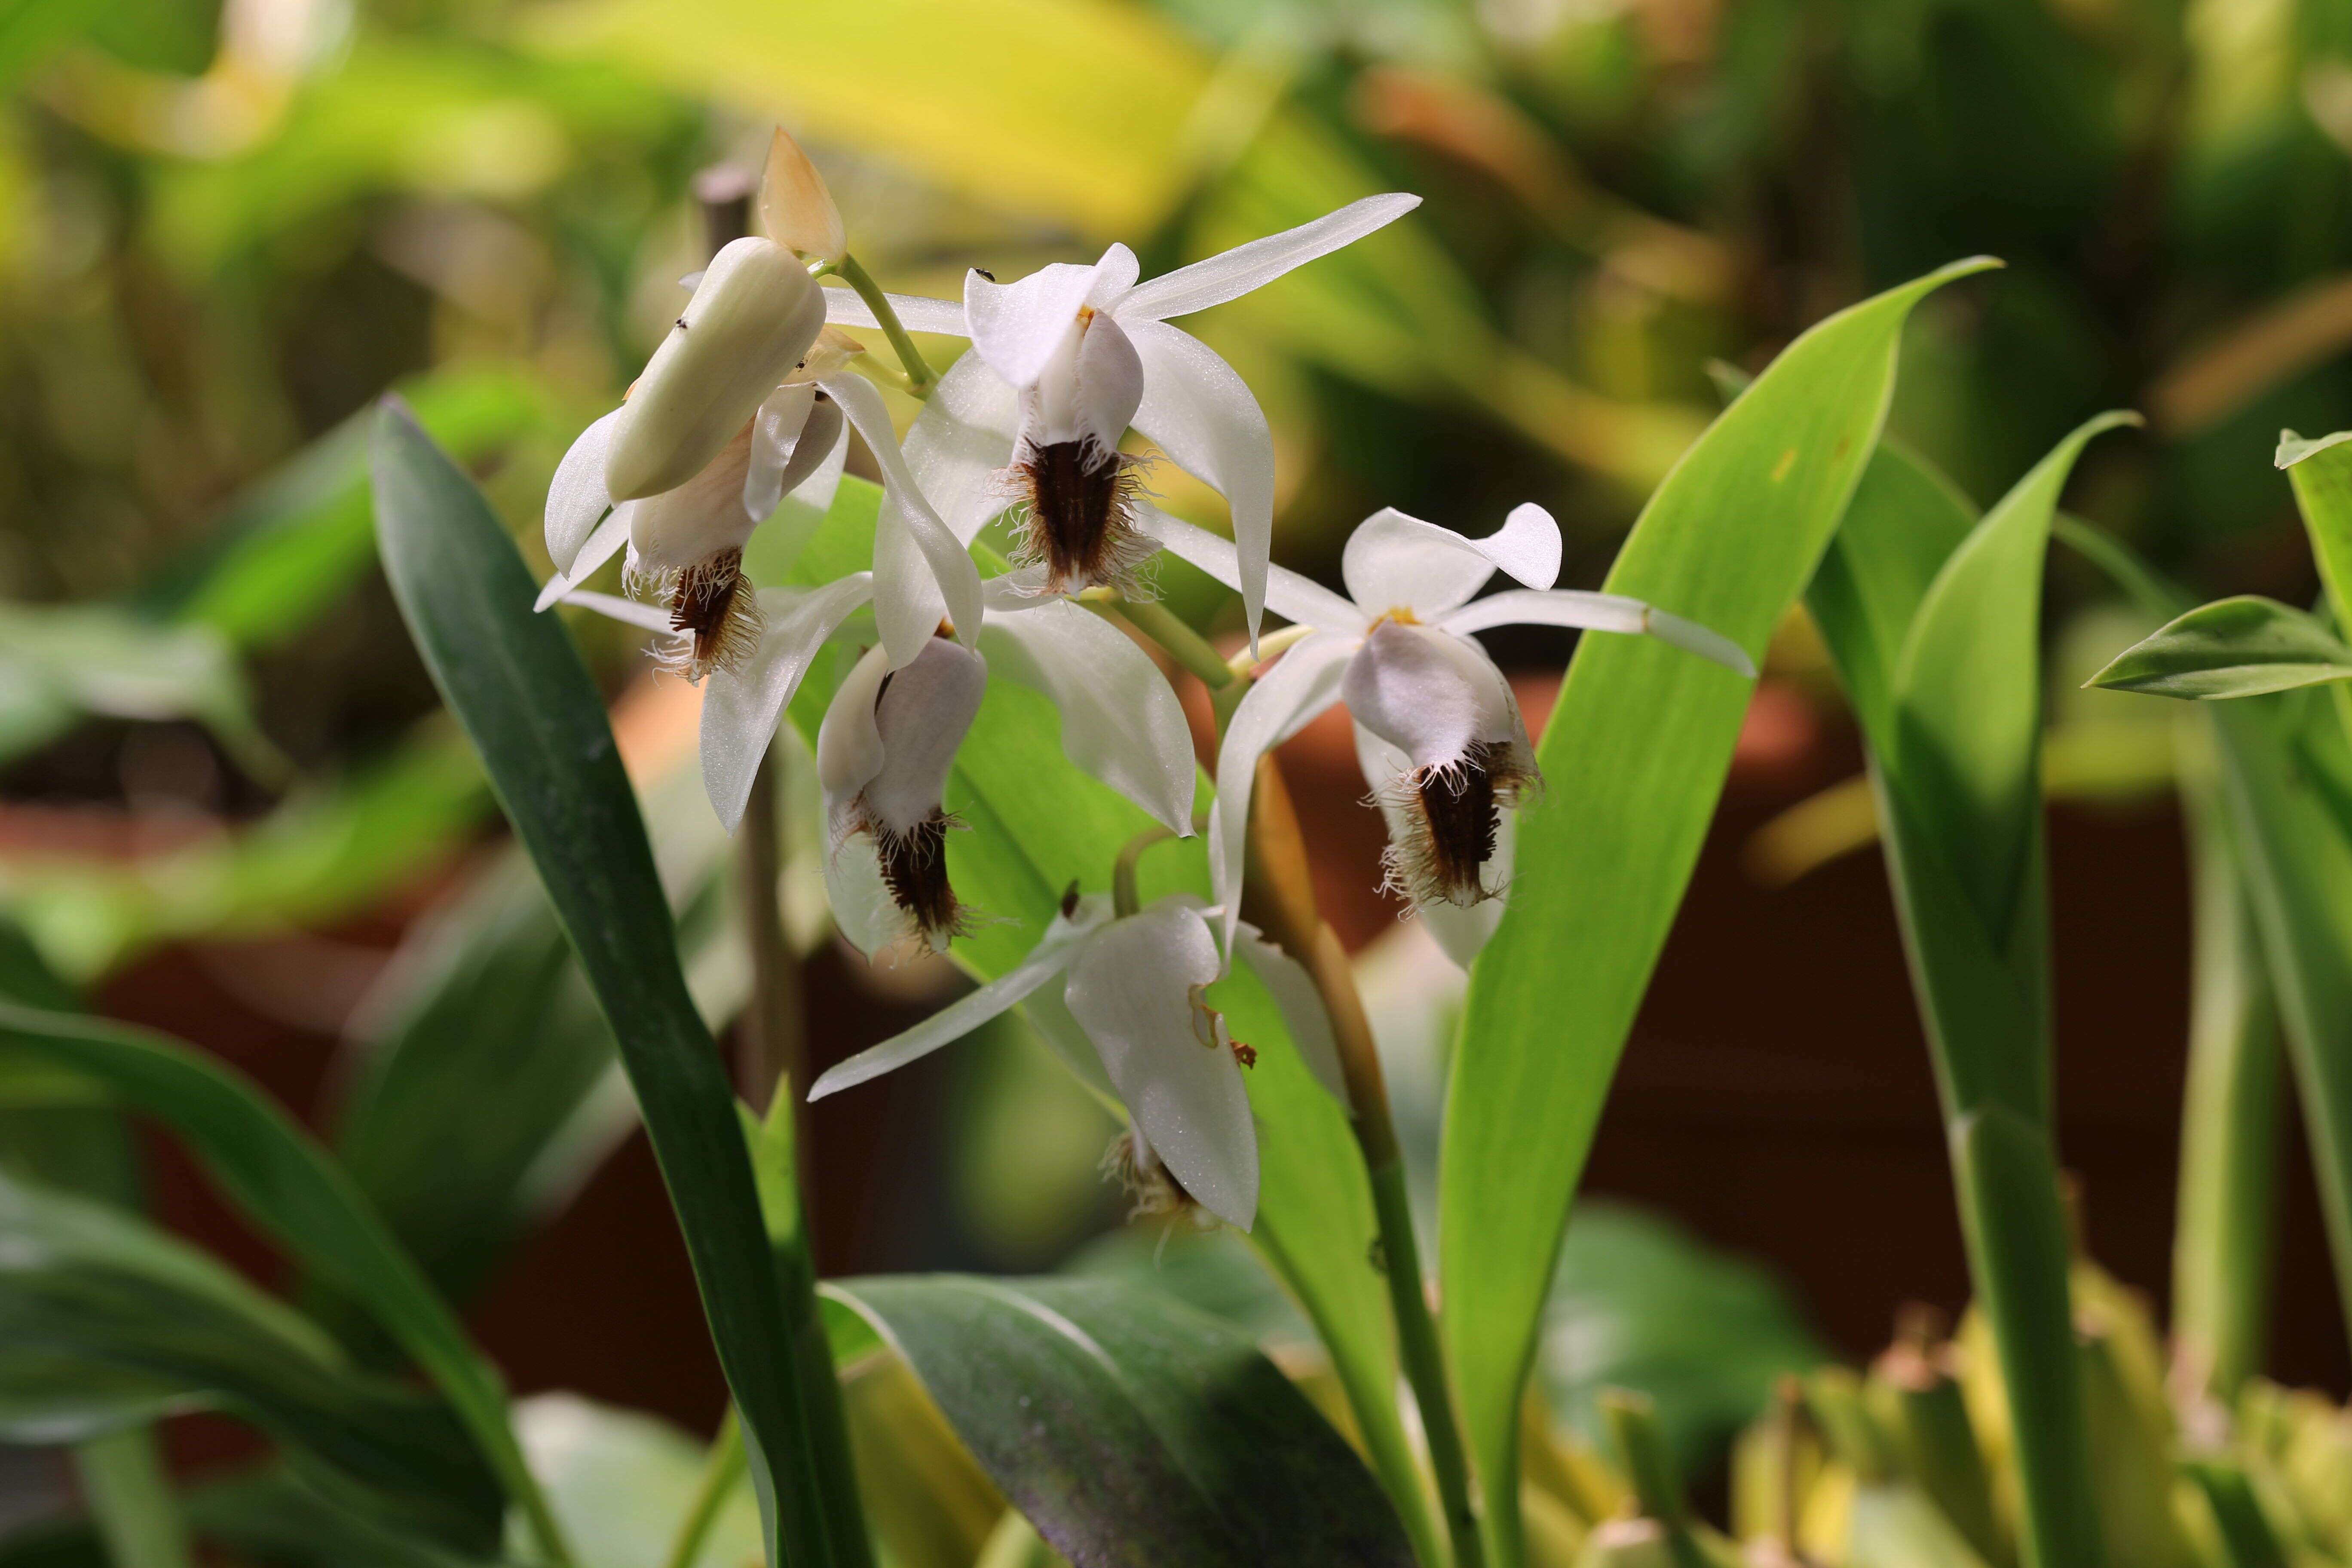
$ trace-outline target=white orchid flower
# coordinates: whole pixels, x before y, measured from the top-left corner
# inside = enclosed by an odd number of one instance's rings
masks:
[[[908,464],[958,539],[966,542],[1008,505],[1024,509],[1027,555],[1045,566],[1046,590],[1060,593],[1118,579],[1151,549],[1135,530],[1137,474],[1118,443],[1132,426],[1179,466],[1220,490],[1229,500],[1248,626],[1255,639],[1265,601],[1275,479],[1272,434],[1253,394],[1222,356],[1168,321],[1233,300],[1385,226],[1420,204],[1413,195],[1369,196],[1312,222],[1140,283],[1134,252],[1115,243],[1094,266],[1052,264],[1016,282],[1000,286],[977,270],[968,275],[962,302],[890,295],[892,306],[909,330],[968,336],[975,347],[943,375],[908,432]],[[828,318],[840,324],[875,326],[873,312],[853,292],[826,289]],[[877,544],[877,581],[919,578],[911,554],[889,558]],[[884,640],[912,640],[929,627],[919,601],[898,626],[884,619]]]
[[[894,676],[887,646],[871,649],[837,690],[820,730],[817,757],[835,844],[827,867],[827,891],[845,937],[869,955],[910,934],[940,949],[961,929],[961,912],[947,878],[943,835],[953,825],[942,800],[947,771],[977,710],[982,683],[989,671],[1037,690],[1055,702],[1064,752],[1075,765],[1120,792],[1172,833],[1189,837],[1197,769],[1181,705],[1150,658],[1119,630],[1073,604],[1024,594],[1020,584],[1001,577],[989,584],[991,605],[974,655],[936,636]],[[706,705],[702,734],[705,781],[715,808],[731,831],[740,816],[761,755],[820,645],[871,591],[864,575],[794,598],[801,614],[778,617],[740,680],[715,685]]]
[[[1238,703],[1221,746],[1209,832],[1213,880],[1230,933],[1240,898],[1250,799],[1258,759],[1338,701],[1346,703],[1355,722],[1360,763],[1390,828],[1384,863],[1390,884],[1429,918],[1433,936],[1465,967],[1498,923],[1513,866],[1513,805],[1540,781],[1521,714],[1507,680],[1468,634],[1505,625],[1546,625],[1652,636],[1753,677],[1754,664],[1739,647],[1710,629],[1624,595],[1551,589],[1562,559],[1559,526],[1540,506],[1517,506],[1496,533],[1477,541],[1386,508],[1352,532],[1341,560],[1348,598],[1277,566],[1269,575],[1268,606],[1307,630]],[[1154,510],[1141,521],[1163,546],[1232,585],[1240,575],[1233,543]],[[1497,569],[1526,586],[1473,599]]]
[[[1242,1073],[1257,1054],[1232,1038],[1221,1013],[1208,1005],[1204,992],[1225,973],[1207,910],[1194,899],[1169,896],[1120,917],[1104,896],[1078,897],[1074,887],[1037,945],[1022,963],[914,1027],[835,1067],[818,1078],[808,1095],[812,1101],[869,1080],[940,1048],[1025,1000],[1040,1030],[1083,1079],[1128,1108],[1131,1130],[1120,1161],[1129,1176],[1150,1184],[1164,1171],[1186,1197],[1241,1230],[1253,1225],[1260,1185],[1256,1136]],[[1265,981],[1307,1066],[1344,1105],[1346,1093],[1330,1030],[1307,975],[1292,961],[1244,927],[1235,953]]]

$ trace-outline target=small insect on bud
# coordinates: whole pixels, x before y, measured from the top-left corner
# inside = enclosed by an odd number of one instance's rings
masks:
[[[1233,1053],[1237,1062],[1244,1068],[1253,1068],[1256,1064],[1258,1054],[1255,1047],[1244,1042],[1235,1040],[1230,1042]]]
[[[821,174],[794,140],[779,127],[772,135],[759,193],[759,212],[768,237],[803,258],[837,266],[846,255],[845,230],[840,213]]]
[[[818,338],[825,316],[823,293],[791,251],[765,239],[748,237],[731,242],[714,258],[686,308],[635,385],[613,430],[604,474],[614,501],[650,496],[685,485],[719,455],[772,390],[790,376]]]

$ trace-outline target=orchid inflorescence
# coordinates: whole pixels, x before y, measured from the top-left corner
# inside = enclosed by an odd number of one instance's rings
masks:
[[[1419,198],[1381,195],[1145,282],[1131,249],[1113,244],[1093,266],[1055,264],[1009,284],[971,269],[961,301],[881,294],[856,267],[826,184],[799,147],[776,132],[757,204],[765,233],[721,247],[621,406],[588,426],[560,464],[548,494],[545,540],[556,570],[538,602],[587,606],[655,632],[665,668],[706,686],[699,751],[709,801],[733,832],[786,707],[824,647],[870,605],[875,639],[835,692],[815,746],[831,839],[824,882],[839,931],[869,957],[908,941],[944,951],[971,921],[950,885],[944,785],[993,670],[1054,700],[1066,755],[1179,837],[1193,835],[1194,750],[1181,706],[1152,658],[1095,607],[1139,593],[1138,573],[1164,549],[1239,592],[1258,669],[1226,716],[1208,830],[1214,904],[1184,896],[1137,900],[1130,865],[1111,898],[1072,889],[1024,962],[931,1019],[821,1076],[811,1098],[852,1086],[935,1050],[1018,1003],[1080,1077],[1127,1108],[1120,1164],[1149,1206],[1193,1205],[1246,1229],[1257,1206],[1257,1149],[1242,1068],[1255,1058],[1203,997],[1237,961],[1260,975],[1316,1077],[1346,1103],[1330,1027],[1307,972],[1240,918],[1253,779],[1259,758],[1337,701],[1350,710],[1366,779],[1389,826],[1388,878],[1465,965],[1494,928],[1509,892],[1514,810],[1540,779],[1510,684],[1468,634],[1510,623],[1647,634],[1752,676],[1747,654],[1712,631],[1622,595],[1555,591],[1562,542],[1552,517],[1530,503],[1478,540],[1384,509],[1355,530],[1342,559],[1347,596],[1269,563],[1276,460],[1266,417],[1231,365],[1170,320],[1232,300],[1401,218]],[[743,576],[743,549],[761,526],[810,527],[830,506],[854,427],[871,449],[883,479],[871,567],[816,587],[755,587]],[[1231,541],[1163,513],[1141,487],[1145,459],[1121,447],[1130,428],[1228,500]],[[983,580],[971,548],[984,526],[1009,512],[1022,543],[1011,571]],[[908,330],[966,337],[973,346],[934,381],[906,339]],[[867,369],[925,397],[902,443]],[[906,363],[904,381],[872,364],[847,328],[884,331]],[[579,585],[624,549],[625,598]],[[1475,598],[1497,570],[1521,586]],[[1268,609],[1292,626],[1259,642]]]

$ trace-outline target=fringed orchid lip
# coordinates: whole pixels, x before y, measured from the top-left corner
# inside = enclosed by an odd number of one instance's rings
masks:
[[[1024,527],[1024,560],[1045,565],[1049,592],[1072,592],[1124,577],[1152,548],[1133,528],[1132,509],[1138,488],[1138,459],[1118,450],[1120,438],[1136,415],[1143,392],[1143,367],[1132,342],[1114,317],[1091,306],[1081,306],[1020,395],[1021,417],[1008,477]]]
[[[835,845],[827,868],[828,889],[845,936],[869,953],[908,935],[937,952],[965,929],[968,917],[949,882],[944,836],[956,825],[943,807],[945,783],[955,754],[977,713],[986,685],[986,661],[947,637],[935,637],[912,661],[894,672],[882,647],[870,650],[838,689],[820,728],[816,761]]]

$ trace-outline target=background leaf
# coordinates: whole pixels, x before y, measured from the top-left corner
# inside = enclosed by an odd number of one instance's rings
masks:
[[[17,1443],[61,1443],[120,1430],[179,1409],[226,1408],[267,1428],[305,1458],[307,1475],[346,1497],[366,1499],[457,1545],[483,1551],[498,1542],[504,1512],[499,1486],[446,1407],[413,1393],[354,1374],[322,1331],[200,1252],[111,1207],[0,1180],[0,1436]]]
[[[672,921],[602,703],[557,619],[531,613],[537,588],[481,495],[395,403],[379,412],[373,464],[379,536],[388,578],[436,685],[479,749],[493,786],[533,861],[614,1029],[688,1245],[712,1336],[744,1426],[765,1517],[771,1563],[860,1563],[867,1559],[835,1389],[804,1383],[790,1347],[797,1316],[782,1297],[725,1069],[677,966]]]
[[[2116,657],[2088,683],[2098,687],[2187,699],[2227,698],[2259,695],[2352,678],[2352,652],[2316,618],[2258,595],[2241,595],[2203,605],[2184,614]]]
[[[1002,1280],[941,1276],[847,1281],[833,1292],[865,1315],[907,1361],[994,1482],[1064,1556],[1101,1568],[1183,1568],[1206,1564],[1408,1565],[1412,1552],[1393,1511],[1355,1455],[1247,1338],[1167,1298],[1102,1280]]]
[[[1513,905],[1476,967],[1449,1090],[1441,1184],[1444,1330],[1470,1442],[1486,1484],[1492,1551],[1505,1565],[1520,1561],[1516,1490],[1493,1478],[1516,1478],[1519,1394],[1570,1205],[1613,1068],[1692,867],[1728,765],[1749,686],[1726,670],[1643,638],[1592,637],[1579,646],[1538,754],[1548,787],[1522,819]],[[1790,345],[1684,458],[1645,509],[1605,584],[1706,625],[1757,652],[1814,567],[1875,443],[1892,388],[1897,333],[1913,303],[1944,282],[1990,263],[1953,266],[1832,317]]]

